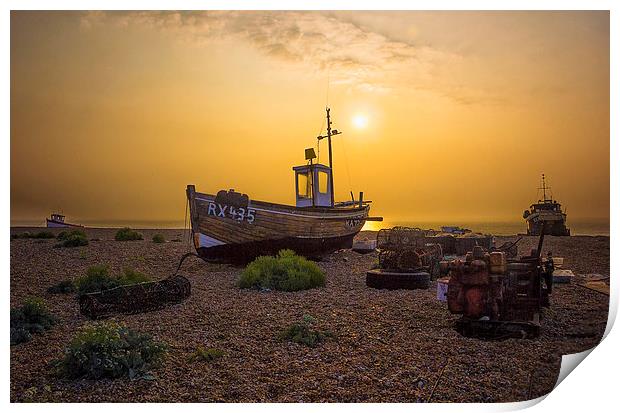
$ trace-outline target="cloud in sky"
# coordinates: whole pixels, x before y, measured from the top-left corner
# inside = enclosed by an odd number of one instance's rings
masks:
[[[173,36],[179,40],[197,46],[220,40],[236,40],[249,44],[266,56],[281,62],[323,75],[328,72],[332,83],[346,84],[357,90],[376,93],[393,92],[401,88],[424,90],[431,90],[442,96],[448,96],[461,103],[480,102],[488,98],[483,91],[473,89],[438,75],[443,68],[456,64],[463,58],[458,54],[426,45],[394,40],[379,32],[340,18],[335,13],[291,11],[264,12],[260,11],[206,11],[197,12],[88,12],[81,17],[81,27],[85,30],[90,30],[98,26],[112,24],[121,27],[135,27],[158,30]]]

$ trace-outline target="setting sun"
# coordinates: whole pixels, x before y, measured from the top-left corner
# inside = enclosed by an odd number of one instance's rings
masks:
[[[359,129],[365,128],[368,124],[368,120],[365,115],[359,114],[358,114],[353,117],[352,122],[355,127]]]

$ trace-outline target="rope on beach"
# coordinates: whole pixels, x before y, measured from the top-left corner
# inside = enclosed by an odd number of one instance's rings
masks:
[[[186,258],[187,258],[190,256],[194,256],[200,259],[202,258],[195,253],[193,252],[188,252],[182,256],[180,260],[176,270],[174,274],[173,274],[171,278],[176,276],[178,273],[182,265]]]
[[[184,235],[187,231],[188,211],[189,200],[190,199],[186,198],[185,206],[184,223]],[[187,244],[190,245],[191,236],[188,232],[187,239]]]
[[[426,401],[428,403],[430,402],[433,396],[439,382],[444,373],[445,370],[450,361],[449,357],[444,364],[435,382],[430,394],[429,395]]]

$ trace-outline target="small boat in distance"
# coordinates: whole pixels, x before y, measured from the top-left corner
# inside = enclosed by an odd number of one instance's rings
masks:
[[[552,188],[546,186],[544,173],[542,176],[542,186],[538,189],[543,191],[543,199],[531,205],[529,210],[524,210],[523,217],[528,224],[527,235],[540,235],[544,226],[547,235],[560,236],[570,236],[570,230],[566,226],[566,213],[562,211],[561,204],[551,198],[551,196],[547,197],[547,191]]]
[[[65,222],[65,216],[61,214],[56,213],[52,213],[50,218],[46,218],[46,228],[60,228],[79,227],[83,227],[83,225],[69,223]]]
[[[458,235],[461,235],[473,232],[469,229],[465,228],[461,228],[458,226],[441,226],[441,232],[446,233]]]
[[[293,167],[295,178],[296,206],[254,200],[239,192],[222,190],[215,195],[196,192],[194,185],[188,185],[186,192],[189,204],[191,226],[194,245],[199,256],[207,261],[234,262],[246,262],[260,255],[273,255],[281,249],[291,249],[302,255],[314,257],[340,249],[352,247],[354,237],[369,220],[382,221],[382,217],[369,217],[370,201],[364,200],[362,191],[358,200],[353,199],[345,202],[334,203],[331,137],[342,133],[331,129],[330,109],[326,107],[327,117],[327,135],[317,137],[319,141],[327,137],[329,153],[329,166],[312,162],[316,157],[313,147],[305,150],[307,165]]]

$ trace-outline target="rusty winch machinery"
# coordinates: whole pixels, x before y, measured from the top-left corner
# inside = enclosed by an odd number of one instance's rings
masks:
[[[450,263],[447,300],[450,312],[463,315],[456,323],[456,330],[466,336],[484,338],[534,338],[540,334],[540,323],[542,315],[542,307],[549,307],[549,294],[551,293],[553,266],[551,259],[544,264],[541,256],[544,234],[544,230],[539,239],[538,248],[533,250],[530,255],[517,258],[509,258],[506,251],[485,252],[483,248],[476,247],[466,255],[464,260],[455,260]]]

